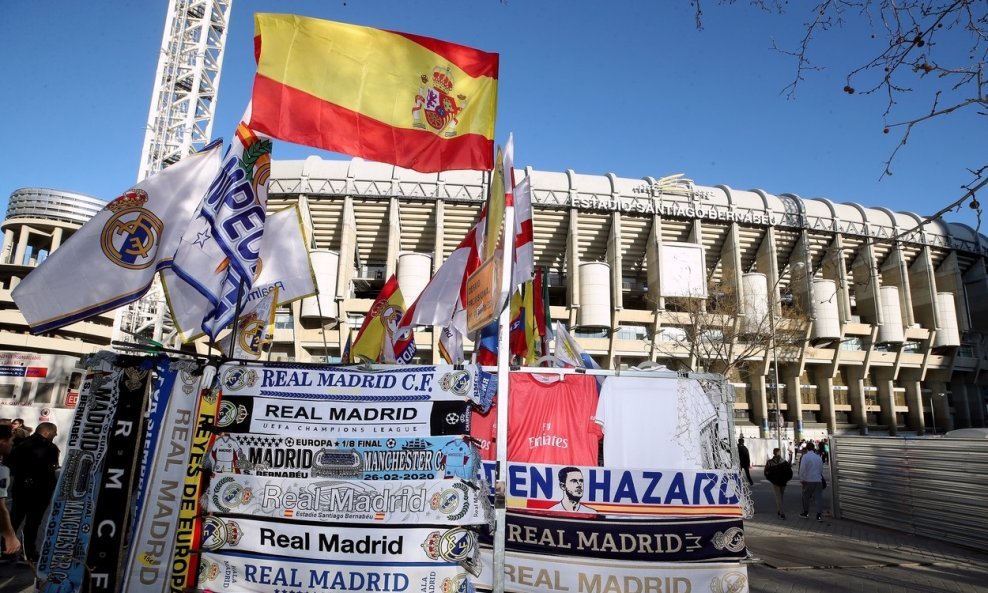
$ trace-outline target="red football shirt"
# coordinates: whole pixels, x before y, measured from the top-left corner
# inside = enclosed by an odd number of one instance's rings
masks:
[[[594,420],[598,400],[597,383],[593,376],[573,374],[567,375],[510,373],[507,456],[509,461],[533,463],[585,466],[598,466],[599,442],[602,436],[601,430]]]

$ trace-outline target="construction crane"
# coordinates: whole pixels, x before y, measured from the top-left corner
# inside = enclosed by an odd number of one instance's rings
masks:
[[[232,0],[170,0],[164,30],[138,175],[140,181],[205,146],[210,141]]]
[[[210,141],[228,26],[233,0],[169,0],[159,58],[137,178],[139,182],[207,145]],[[168,311],[161,285],[157,278],[149,292],[137,302],[117,310],[113,340],[131,342],[145,338],[160,342],[172,342],[176,333]]]

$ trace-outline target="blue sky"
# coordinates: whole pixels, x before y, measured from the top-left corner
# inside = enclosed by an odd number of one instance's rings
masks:
[[[928,215],[959,198],[970,177],[966,169],[984,162],[988,141],[983,117],[961,113],[917,129],[893,165],[894,176],[879,180],[885,162],[899,140],[895,134],[882,134],[883,98],[844,94],[844,74],[877,45],[860,24],[831,32],[816,49],[815,60],[827,70],[809,73],[793,101],[780,93],[794,75],[793,62],[770,46],[793,46],[802,35],[802,16],[766,14],[742,2],[724,7],[707,0],[703,30],[697,31],[689,2],[569,0],[470,0],[447,4],[380,0],[316,1],[234,0],[213,133],[228,140],[249,98],[253,73],[253,13],[286,12],[432,36],[501,54],[497,142],[515,133],[516,166],[635,178],[683,173],[697,183],[829,199]],[[0,5],[0,39],[4,54],[0,111],[6,114],[6,141],[0,151],[0,207],[15,189],[27,186],[51,187],[111,199],[135,183],[168,1],[105,0],[95,3],[60,0],[4,0]],[[277,141],[274,158],[344,157]],[[930,109],[926,99],[907,97],[900,105],[902,116]],[[973,211],[966,208],[946,220],[976,225]],[[918,92],[927,82],[916,79]]]

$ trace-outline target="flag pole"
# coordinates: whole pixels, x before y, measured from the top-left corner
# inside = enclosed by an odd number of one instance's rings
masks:
[[[504,593],[506,516],[506,485],[509,378],[510,351],[509,342],[511,314],[510,306],[503,306],[499,316],[497,373],[498,377],[497,396],[497,416],[495,494],[496,528],[494,538],[494,571],[492,577],[493,593]],[[506,205],[503,222],[505,239],[502,251],[502,264],[500,294],[500,303],[505,304],[511,291],[514,248],[514,205]],[[505,184],[513,183],[510,178],[505,178]]]
[[[323,314],[321,306],[321,300],[317,291],[316,299],[317,309],[319,313],[321,333],[323,343],[324,347],[324,354],[325,362],[328,362],[329,355],[328,352],[328,344],[326,338],[326,334],[325,323]]]
[[[235,308],[235,314],[233,319],[231,337],[229,352],[227,355],[228,358],[233,358],[233,354],[236,346],[237,332],[239,322],[239,318],[242,312],[242,303],[244,288],[244,280],[241,275],[238,285],[237,300]]]

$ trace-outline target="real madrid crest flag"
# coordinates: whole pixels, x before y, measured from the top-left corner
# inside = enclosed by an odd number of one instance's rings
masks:
[[[286,14],[258,14],[255,18],[255,51],[258,63],[252,96],[253,110],[250,122],[251,128],[280,139],[425,172],[461,169],[490,170],[493,166],[493,142],[498,80],[498,54],[426,37]]]
[[[222,145],[220,141],[137,184],[109,203],[23,280],[12,292],[12,297],[34,333],[41,333],[73,323],[137,300],[148,290],[158,269],[173,256],[180,240],[207,189],[219,170]]]

